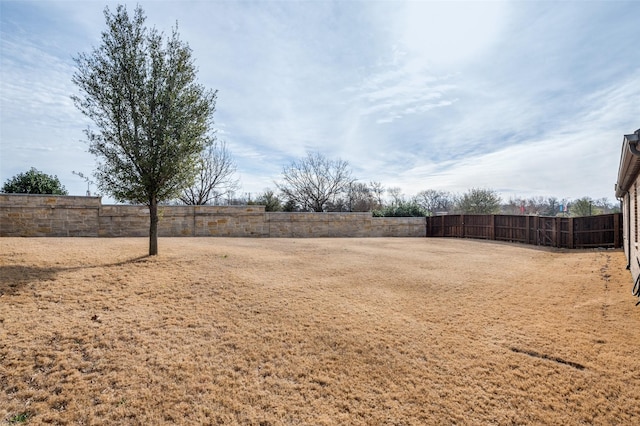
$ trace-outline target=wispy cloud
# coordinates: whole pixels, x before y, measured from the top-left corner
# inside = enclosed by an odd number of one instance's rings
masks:
[[[32,34],[12,22],[3,21],[1,38],[2,48],[2,66],[0,72],[1,114],[0,134],[2,152],[0,167],[4,180],[33,166],[61,177],[71,176],[71,170],[65,170],[71,164],[78,165],[85,164],[88,170],[93,167],[93,160],[85,155],[84,148],[79,142],[82,129],[89,123],[78,115],[70,98],[73,88],[70,80],[73,70],[71,55],[61,57],[59,48],[55,42],[50,40],[41,41],[36,34]]]
[[[616,176],[622,135],[618,129],[631,129],[639,124],[632,117],[640,117],[640,108],[635,100],[640,96],[640,72],[636,72],[623,81],[619,81],[614,85],[585,95],[571,120],[542,132],[536,137],[522,138],[520,143],[505,144],[492,150],[477,151],[449,160],[420,165],[408,170],[399,177],[399,185],[417,190],[427,187],[459,192],[473,186],[500,188],[506,197],[510,195],[559,195],[576,198],[590,194],[602,194],[605,198],[612,190]],[[420,182],[420,186],[414,184]]]
[[[350,161],[358,178],[401,187],[407,195],[429,188],[461,192],[472,186],[496,187],[506,194],[612,197],[622,134],[638,129],[640,81],[636,59],[640,36],[637,30],[638,2],[297,2],[143,2],[149,24],[167,32],[178,21],[181,36],[192,47],[202,84],[219,90],[216,123],[238,165],[244,192],[259,192],[279,179],[282,166],[312,150]],[[103,25],[102,2],[61,2],[1,2],[1,115],[0,178],[4,180],[32,166],[50,167],[74,193],[84,194],[84,182],[70,174],[80,164],[87,173],[94,162],[80,141],[86,122],[68,99],[72,92],[73,56],[98,44]],[[127,7],[132,10],[136,3],[128,0]]]
[[[367,78],[357,87],[346,89],[347,94],[353,95],[352,101],[359,106],[359,113],[364,116],[372,116],[376,123],[390,123],[407,115],[422,113],[434,108],[452,105],[457,99],[445,99],[448,93],[456,88],[455,84],[448,83],[449,78],[445,76],[440,78],[430,76],[426,70],[418,73],[414,73],[401,65],[395,65],[394,70],[372,75]]]

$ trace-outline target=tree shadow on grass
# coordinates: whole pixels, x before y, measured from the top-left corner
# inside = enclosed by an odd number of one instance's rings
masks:
[[[143,262],[151,256],[146,255],[118,262],[108,264],[88,265],[73,267],[43,267],[13,264],[9,265],[0,265],[0,296],[5,295],[14,295],[22,288],[27,285],[40,282],[50,281],[54,281],[60,273],[87,269],[116,267]]]

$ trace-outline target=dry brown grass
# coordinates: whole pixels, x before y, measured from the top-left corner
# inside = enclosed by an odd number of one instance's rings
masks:
[[[635,308],[622,251],[553,252],[525,246],[452,239],[160,239],[161,256],[145,258],[146,239],[0,239],[0,244],[0,422],[27,420],[28,424],[223,424],[284,425],[296,424],[403,425],[434,424],[632,424],[640,418],[640,308]]]

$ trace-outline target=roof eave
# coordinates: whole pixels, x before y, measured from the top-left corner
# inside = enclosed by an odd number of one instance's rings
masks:
[[[624,135],[620,164],[618,175],[618,180],[615,187],[617,198],[622,198],[628,191],[640,172],[640,150],[638,146],[640,139],[640,129],[630,135]]]

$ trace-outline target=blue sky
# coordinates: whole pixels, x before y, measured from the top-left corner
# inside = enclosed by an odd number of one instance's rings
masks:
[[[360,182],[379,181],[386,187],[400,187],[407,197],[427,188],[461,193],[472,187],[495,189],[505,201],[512,197],[552,196],[573,199],[585,196],[613,199],[623,134],[640,129],[640,1],[504,2],[301,1],[140,1],[149,25],[168,33],[177,21],[181,38],[191,46],[202,85],[219,91],[215,125],[236,162],[243,193],[260,193],[280,179],[283,166],[313,150],[348,161]],[[74,56],[99,44],[106,4],[114,11],[117,1],[0,1],[0,182],[32,167],[58,176],[72,195],[84,195],[87,185],[71,171],[92,174],[95,159],[87,151],[83,131],[90,124],[72,104]],[[131,12],[137,2],[123,2]]]

